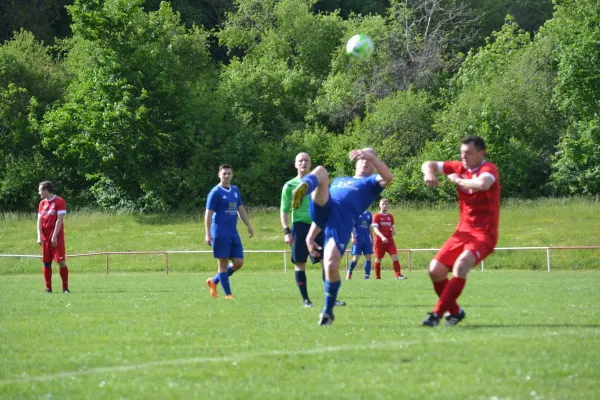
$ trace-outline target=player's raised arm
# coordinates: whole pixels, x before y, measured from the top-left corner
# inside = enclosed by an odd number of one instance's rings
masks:
[[[422,164],[421,170],[424,175],[424,180],[425,184],[429,187],[434,187],[439,185],[439,182],[436,173],[439,172],[438,166],[438,162],[434,161],[427,161]]]
[[[372,162],[374,167],[380,177],[376,178],[382,187],[386,187],[392,182],[393,178],[392,174],[388,167],[384,162],[380,160],[375,150],[371,148],[367,148],[363,149],[357,150],[352,150],[350,154],[350,160],[355,161],[362,159]]]
[[[470,179],[460,178],[458,174],[452,174],[448,175],[448,179],[457,185],[461,187],[466,189],[470,189],[476,192],[489,190],[495,181],[495,177],[489,173],[484,173],[482,174]]]

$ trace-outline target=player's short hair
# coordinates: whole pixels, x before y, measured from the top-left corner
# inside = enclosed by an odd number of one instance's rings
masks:
[[[220,171],[224,169],[229,169],[233,170],[232,166],[229,164],[222,164],[220,165],[218,170]]]
[[[479,136],[475,135],[471,135],[466,137],[465,137],[461,140],[461,144],[470,145],[468,144],[473,143],[477,150],[479,151],[487,149],[485,144],[484,139]]]
[[[380,202],[385,201],[385,202],[390,203],[390,200],[387,198],[382,198],[381,197]]]
[[[52,182],[50,181],[42,181],[39,185],[39,186],[41,189],[42,190],[46,190],[50,193],[54,193],[54,187]]]

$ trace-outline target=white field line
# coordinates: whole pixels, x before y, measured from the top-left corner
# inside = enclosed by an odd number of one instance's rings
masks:
[[[425,340],[395,341],[378,343],[319,347],[308,349],[280,350],[208,357],[197,357],[168,360],[154,361],[142,363],[97,367],[75,371],[69,371],[33,376],[23,376],[16,378],[0,380],[0,386],[23,383],[44,382],[81,376],[132,371],[167,366],[224,362],[234,362],[263,357],[308,355],[340,352],[345,351],[358,350],[402,348],[420,344],[445,343],[451,342],[458,343],[462,341],[446,337],[431,341]],[[487,341],[495,339],[508,339],[522,337],[522,335],[499,335],[491,337],[469,338],[463,340],[470,343],[477,341]],[[556,336],[563,335],[568,333],[549,332],[528,337]],[[456,329],[440,327],[435,329]],[[423,330],[431,330],[431,328],[423,328]]]

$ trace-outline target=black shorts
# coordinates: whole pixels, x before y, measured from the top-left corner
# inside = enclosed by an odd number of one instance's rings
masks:
[[[306,238],[312,225],[300,222],[292,223],[292,234],[293,238],[292,251],[292,263],[306,263],[309,256],[309,252],[306,243]],[[324,243],[324,232],[322,231],[316,236],[316,241],[322,249]],[[313,264],[320,262],[321,258],[310,257]]]

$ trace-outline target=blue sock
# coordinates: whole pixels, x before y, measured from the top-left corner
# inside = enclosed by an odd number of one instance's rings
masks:
[[[338,292],[341,285],[341,281],[333,282],[326,280],[324,285],[325,289],[325,307],[323,313],[327,314],[332,317],[334,316],[333,311],[333,307],[334,307]]]
[[[371,261],[365,261],[364,265],[365,275],[365,279],[369,279],[371,270]]]
[[[230,295],[231,291],[229,281],[229,277],[227,272],[223,272],[218,274],[219,279],[222,287],[224,291],[225,295]]]
[[[229,263],[228,266],[227,272],[228,276],[231,276],[235,271],[233,268],[232,263]],[[218,274],[213,278],[213,282],[217,285],[220,281],[219,274]]]
[[[352,274],[354,269],[355,269],[357,263],[355,262],[357,261],[351,260],[349,269],[348,273],[351,274]]]
[[[304,182],[308,184],[308,192],[306,193],[310,193],[315,190],[318,185],[318,179],[315,175],[311,174],[308,174],[302,178],[302,182]]]
[[[322,268],[322,279],[325,283],[326,281],[324,268]]]

